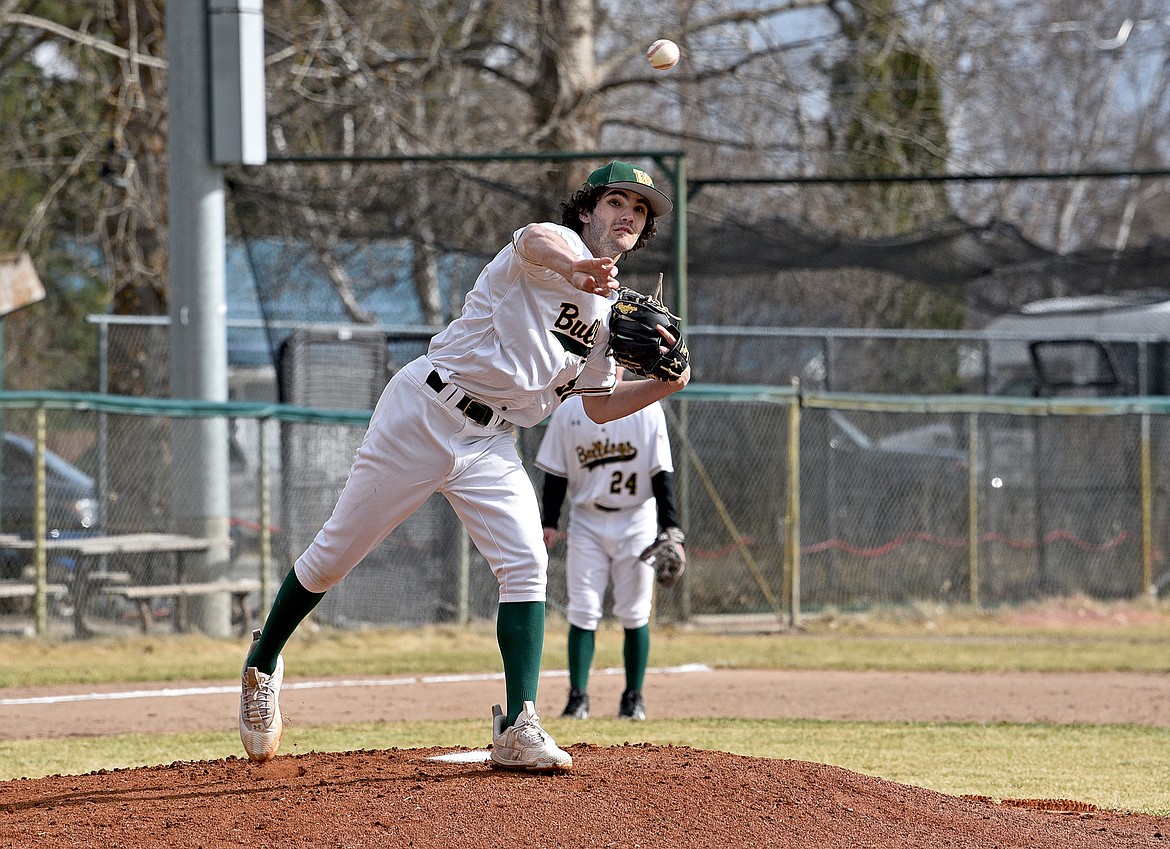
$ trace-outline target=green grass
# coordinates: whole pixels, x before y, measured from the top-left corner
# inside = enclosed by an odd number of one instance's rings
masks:
[[[811,618],[800,632],[776,634],[723,634],[668,626],[653,630],[652,663],[658,667],[700,662],[719,668],[933,671],[1170,671],[1170,607],[1150,603],[1131,609],[1077,602],[1050,615],[1046,624],[1015,624],[1017,620],[1033,623],[1035,617],[1022,617],[1019,612],[899,611],[881,615]],[[202,636],[164,634],[76,641],[1,640],[5,663],[0,668],[0,687],[85,683],[223,680],[236,676],[247,643],[243,639],[217,640]],[[466,673],[502,670],[492,625],[480,623],[467,628],[443,627],[344,631],[303,627],[293,637],[285,654],[295,655],[298,676]],[[559,617],[550,617],[545,644],[545,668],[564,668],[565,624]],[[607,623],[598,640],[595,666],[621,666],[621,630]]]
[[[1170,815],[1165,789],[1170,783],[1170,729],[1143,726],[783,721],[779,720],[651,720],[634,726],[606,718],[580,723],[550,717],[545,723],[559,742],[613,745],[630,742],[682,745],[761,757],[821,762],[945,793],[1011,798],[1075,799],[1104,807]],[[1170,671],[1170,613],[1159,602],[1113,609],[1079,600],[1039,619],[1016,611],[987,612],[916,610],[848,618],[825,615],[792,634],[717,634],[662,626],[654,631],[651,662],[657,667],[697,662],[724,668],[880,670]],[[119,682],[233,680],[238,673],[245,641],[191,636],[160,636],[56,642],[4,640],[0,686]],[[498,672],[500,663],[493,627],[481,624],[467,628],[353,631],[301,628],[285,653],[296,658],[296,676]],[[0,742],[0,780],[238,756],[237,734],[227,728],[223,733],[182,733]],[[331,727],[288,727],[283,752],[485,745],[483,721],[360,724]],[[610,624],[600,633],[594,667],[621,666],[621,631]],[[551,617],[545,644],[545,668],[564,668],[565,624]]]

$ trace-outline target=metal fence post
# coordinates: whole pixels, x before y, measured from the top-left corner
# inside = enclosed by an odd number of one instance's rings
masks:
[[[46,414],[44,404],[39,404],[36,408],[36,425],[34,523],[35,553],[34,557],[35,581],[35,628],[38,636],[46,636],[48,631],[47,592],[47,492],[46,469]]]
[[[1151,436],[1150,413],[1142,413],[1140,420],[1140,492],[1141,514],[1142,590],[1155,598],[1158,592],[1153,580],[1152,501]]]
[[[969,578],[969,598],[973,607],[978,608],[980,603],[979,592],[979,522],[978,499],[979,456],[978,413],[971,413],[968,417],[968,556]]]
[[[786,568],[788,583],[789,624],[791,628],[799,628],[800,612],[800,522],[801,518],[800,501],[800,441],[801,397],[799,393],[792,399],[789,407],[788,446],[788,467],[786,523]]]
[[[680,459],[675,464],[678,487],[678,499],[681,521],[684,529],[691,530],[693,526],[691,520],[691,500],[692,496],[691,477],[691,464]],[[684,573],[679,589],[680,607],[679,617],[682,622],[690,621],[691,617],[692,588]],[[678,414],[677,423],[680,430],[680,436],[685,440],[684,444],[690,445],[688,400],[682,396],[678,400]]]
[[[460,522],[459,529],[458,572],[457,581],[457,606],[456,617],[458,625],[467,625],[470,621],[470,566],[471,562],[470,539],[465,527]]]
[[[260,534],[260,574],[261,596],[264,615],[270,609],[273,601],[272,578],[271,511],[271,479],[269,463],[267,430],[270,419],[262,418],[258,420],[259,430],[259,445],[260,497],[259,512]]]

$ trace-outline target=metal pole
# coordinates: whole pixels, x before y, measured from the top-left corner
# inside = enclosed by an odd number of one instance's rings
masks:
[[[273,600],[272,576],[271,515],[271,490],[267,432],[269,419],[258,419],[259,437],[260,500],[259,511],[260,533],[260,576],[262,608],[265,612],[270,610]]]
[[[1141,521],[1142,583],[1143,591],[1156,598],[1157,591],[1153,579],[1152,502],[1151,437],[1150,413],[1142,413],[1140,421],[1140,479]]]
[[[98,466],[97,470],[98,504],[98,528],[103,531],[108,531],[108,506],[109,502],[108,477],[108,415],[103,409],[98,415]],[[104,395],[109,393],[109,325],[103,322],[99,326],[99,392]]]
[[[46,477],[46,413],[43,405],[38,405],[36,409],[35,486],[34,534],[35,546],[34,564],[35,574],[35,628],[38,636],[46,636],[48,631],[47,602],[47,508]]]
[[[0,391],[4,391],[4,317],[0,315]],[[4,423],[4,408],[0,406],[0,470],[3,468],[3,452],[4,446],[3,433],[5,432]],[[0,487],[0,532],[3,532],[3,487]],[[0,480],[2,480],[2,470],[0,472]]]
[[[689,287],[687,275],[687,205],[688,191],[685,155],[680,155],[675,159],[674,184],[674,204],[673,237],[674,247],[673,258],[677,298],[677,312],[680,317],[681,327],[685,330],[688,324],[689,304]],[[683,512],[680,518],[685,528],[690,529],[688,508],[689,504],[690,478],[689,463],[680,470],[680,501]],[[680,617],[683,622],[691,620],[692,596],[691,583],[683,576],[680,598]],[[689,445],[689,422],[687,399],[680,398],[680,414],[679,423]]]
[[[1043,451],[1045,443],[1044,433],[1046,421],[1045,416],[1033,416],[1034,443],[1032,462],[1034,478],[1034,497],[1036,524],[1037,558],[1038,556],[1036,587],[1039,595],[1043,596],[1052,592],[1054,582],[1049,574],[1047,535],[1044,480],[1045,474]]]
[[[978,413],[971,413],[968,417],[968,439],[969,443],[968,460],[968,548],[969,592],[970,602],[973,607],[978,608],[980,604],[979,587],[979,552],[978,548],[979,528],[978,493],[979,466]]]
[[[800,621],[800,523],[801,516],[800,503],[800,434],[801,404],[800,395],[793,398],[789,408],[788,447],[788,488],[786,518],[786,557],[788,584],[788,596],[791,628],[798,628]]]
[[[685,156],[679,156],[676,161],[675,182],[674,231],[674,261],[678,302],[677,309],[683,327],[687,327],[689,306],[689,298],[687,272],[687,190],[686,161]]]
[[[208,66],[209,20],[205,2],[179,2],[166,5],[166,42],[169,61],[168,80],[169,251],[171,383],[171,397],[196,400],[227,401],[225,267],[225,210],[223,169],[212,164]],[[229,570],[229,488],[227,424],[224,416],[175,420],[173,431],[175,444],[172,490],[172,523],[176,531],[212,540],[212,547],[205,556],[192,557],[191,579],[197,582],[225,577]],[[226,593],[192,600],[192,624],[209,635],[227,637],[231,633],[229,600]]]
[[[460,523],[459,530],[457,592],[457,603],[456,617],[458,625],[467,625],[470,620],[469,600],[470,590],[470,539],[466,530]]]
[[[675,467],[678,485],[678,496],[680,517],[684,530],[689,532],[693,525],[691,519],[692,475],[692,464],[681,455],[675,462]],[[691,582],[687,581],[684,571],[680,588],[680,620],[684,622],[691,620],[692,610],[692,595]],[[690,444],[689,419],[689,405],[684,393],[678,400],[679,411],[677,423],[685,440],[682,444]]]
[[[981,341],[983,370],[982,377],[983,394],[990,394],[991,390],[991,364],[990,360],[991,352],[990,341],[986,339]]]
[[[1148,344],[1144,341],[1137,342],[1138,361],[1137,365],[1138,375],[1137,395],[1141,396],[1147,396],[1153,391],[1149,374],[1150,368]]]
[[[833,339],[827,335],[821,337],[822,341],[822,350],[824,355],[825,369],[824,383],[823,387],[825,391],[834,391],[833,377],[835,372],[836,362],[836,346]]]

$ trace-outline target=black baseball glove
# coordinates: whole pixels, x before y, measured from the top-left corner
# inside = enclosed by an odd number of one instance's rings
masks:
[[[628,288],[620,288],[616,302],[611,307],[609,325],[611,354],[617,363],[635,375],[669,382],[680,378],[688,366],[689,353],[678,324],[679,318],[673,314],[657,299]],[[662,326],[677,340],[670,348],[657,329]]]
[[[659,533],[655,541],[642,552],[639,559],[653,568],[659,584],[665,587],[673,586],[684,572],[686,559],[684,545],[685,539],[682,529],[673,526]]]

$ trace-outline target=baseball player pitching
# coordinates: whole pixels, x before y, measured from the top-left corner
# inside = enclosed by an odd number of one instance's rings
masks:
[[[682,536],[673,494],[673,465],[664,411],[657,401],[627,417],[602,424],[595,423],[584,412],[579,399],[573,398],[554,411],[534,463],[545,472],[543,493],[544,536],[547,547],[553,545],[566,492],[570,502],[566,572],[568,595],[568,662],[571,688],[562,716],[584,719],[589,715],[588,679],[607,586],[613,582],[613,615],[623,624],[625,685],[617,713],[620,718],[645,720],[645,705],[642,691],[650,647],[650,619],[656,569],[642,555],[656,543],[660,526],[664,534],[674,530],[681,551]]]
[[[617,160],[598,169],[561,205],[562,223],[532,223],[522,227],[481,272],[457,318],[432,340],[427,353],[393,375],[379,400],[334,511],[282,583],[262,630],[255,632],[242,671],[239,725],[243,746],[251,759],[263,762],[276,756],[283,731],[279,697],[285,669],[281,652],[290,636],[325,594],[434,492],[444,494],[499,582],[497,637],[504,667],[506,708],[493,707],[491,764],[501,768],[531,771],[570,770],[573,759],[542,729],[535,707],[544,636],[547,557],[536,493],[518,454],[513,428],[537,425],[567,398],[581,395],[584,413],[599,423],[621,418],[684,388],[690,378],[689,365],[677,379],[616,382],[608,329],[620,258],[656,235],[656,220],[673,207],[646,172]],[[678,341],[662,329],[663,351]]]

